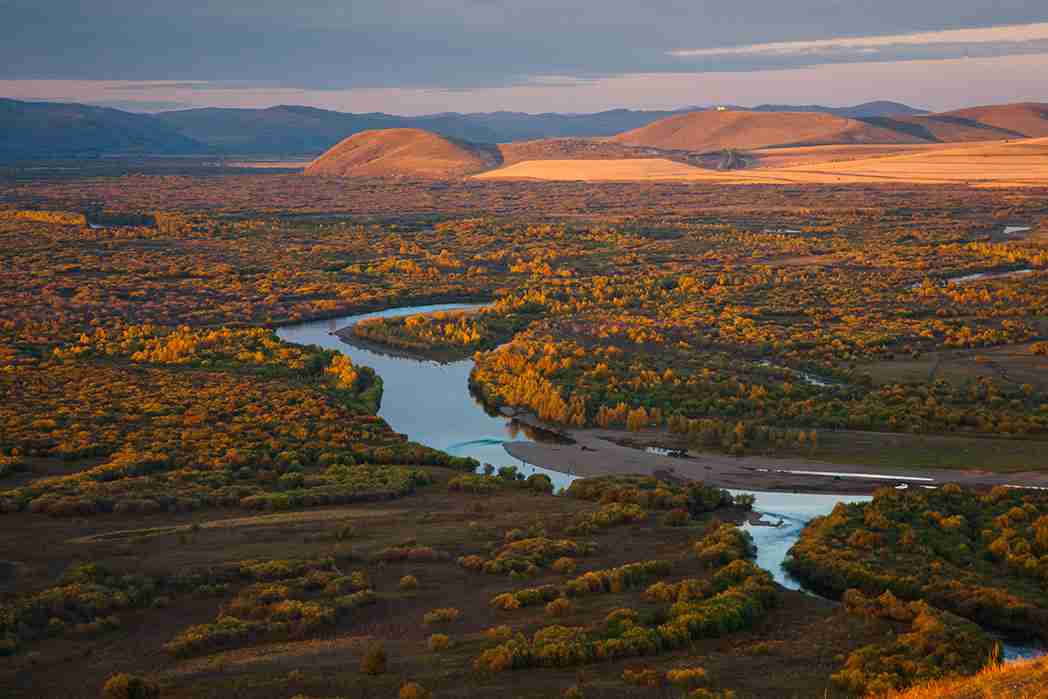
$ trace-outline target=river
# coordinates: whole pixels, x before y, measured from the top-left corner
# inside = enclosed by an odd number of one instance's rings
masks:
[[[518,462],[503,449],[503,443],[515,440],[532,441],[536,435],[523,432],[520,425],[507,418],[489,415],[469,392],[467,383],[474,363],[470,358],[447,363],[382,353],[343,342],[334,332],[368,318],[401,316],[442,311],[476,309],[478,304],[441,304],[401,308],[282,327],[276,331],[280,338],[291,343],[319,346],[338,351],[350,357],[355,364],[369,366],[383,379],[383,393],[379,415],[395,429],[412,440],[457,456],[471,457],[494,466],[516,465],[523,474],[544,473],[550,477],[558,492],[575,480],[574,476]],[[828,494],[784,493],[731,491],[735,493],[749,492],[757,497],[756,509],[766,521],[779,526],[744,525],[758,546],[757,563],[772,573],[776,581],[789,589],[803,590],[802,585],[781,566],[806,523],[816,516],[828,514],[838,502],[863,502],[870,497]],[[1043,648],[1005,644],[1004,657],[1011,659],[1042,653]]]
[[[402,308],[287,326],[277,329],[278,336],[287,342],[318,346],[338,351],[350,357],[355,364],[367,366],[375,370],[383,381],[383,392],[379,414],[395,430],[412,440],[456,456],[470,457],[497,467],[515,465],[525,476],[543,472],[549,476],[558,490],[566,488],[575,477],[518,462],[506,453],[502,446],[505,441],[532,441],[534,435],[522,431],[523,426],[508,419],[489,415],[468,391],[468,379],[473,366],[472,358],[446,363],[387,354],[348,344],[332,333],[366,319],[479,308],[478,304],[440,304]]]

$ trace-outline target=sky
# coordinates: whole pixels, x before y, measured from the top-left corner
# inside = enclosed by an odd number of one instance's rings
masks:
[[[299,104],[355,112],[380,111],[403,114],[508,110],[582,112],[621,107],[663,109],[697,105],[782,103],[843,105],[886,98],[936,110],[990,103],[1048,99],[1048,1],[1034,0],[607,0],[0,0],[0,96],[36,100],[85,102],[142,111],[202,106],[263,107],[279,104]]]

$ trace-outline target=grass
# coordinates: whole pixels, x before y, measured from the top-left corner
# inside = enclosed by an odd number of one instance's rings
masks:
[[[877,697],[877,699],[1045,699],[1048,695],[1048,657],[1002,665],[991,665],[974,677],[959,679],[938,681],[912,688],[908,691]]]
[[[557,696],[581,679],[588,687],[587,697],[645,697],[644,689],[626,685],[620,678],[625,667],[644,663],[664,672],[700,655],[718,688],[738,690],[740,697],[822,697],[840,663],[836,655],[872,641],[865,625],[827,602],[790,591],[755,629],[697,643],[693,649],[646,658],[564,670],[538,669],[477,676],[471,661],[490,644],[483,631],[503,623],[527,634],[552,622],[541,605],[507,613],[489,606],[488,599],[504,591],[564,582],[569,576],[546,570],[526,580],[467,571],[454,562],[460,554],[484,554],[502,545],[507,530],[541,525],[555,539],[580,515],[598,510],[599,504],[508,488],[486,496],[447,491],[447,481],[458,473],[431,466],[427,468],[439,481],[406,498],[404,510],[384,503],[238,518],[198,512],[145,514],[77,520],[8,515],[0,532],[0,550],[20,550],[25,569],[4,583],[6,594],[43,588],[70,563],[94,561],[113,569],[160,575],[173,571],[218,567],[243,559],[333,557],[341,571],[365,570],[379,598],[315,637],[218,650],[200,658],[176,659],[163,652],[162,646],[190,625],[214,621],[228,597],[180,598],[163,607],[122,611],[120,628],[96,639],[72,636],[43,639],[0,665],[0,686],[14,689],[4,697],[95,697],[108,674],[122,670],[160,681],[166,698],[250,696],[260,699],[285,699],[289,696],[393,696],[404,681],[417,681],[440,697]],[[645,522],[602,530],[581,538],[597,542],[595,553],[579,558],[576,574],[656,558],[675,560],[670,580],[708,575],[690,549],[704,526],[666,527],[656,515]],[[581,598],[559,623],[588,626],[617,607],[654,608],[636,589],[620,593]],[[452,639],[451,648],[435,654],[426,643],[433,630],[422,623],[424,613],[443,606],[462,609],[460,618],[438,629]],[[374,640],[382,640],[390,657],[388,673],[367,678],[359,673],[360,657]],[[377,553],[394,546],[432,547],[441,554],[435,559],[381,562]],[[406,574],[418,577],[418,589],[402,592],[397,584]],[[348,520],[354,522],[355,535],[348,541],[338,535]],[[758,645],[774,651],[756,655],[747,649]],[[90,662],[69,662],[90,653]],[[144,536],[123,536],[132,529]]]
[[[928,353],[916,359],[905,358],[875,362],[861,366],[860,370],[870,374],[876,385],[937,379],[943,379],[958,384],[987,376],[1004,387],[1018,387],[1024,384],[1029,384],[1039,391],[1048,390],[1048,357],[1034,355],[1030,348],[1033,343],[967,350],[956,350]],[[1042,336],[1048,331],[1048,322],[1043,318],[1031,318],[1030,323],[1037,326]]]
[[[847,146],[834,146],[834,157],[842,160],[827,163],[825,154],[814,151],[785,167],[722,171],[697,168],[663,159],[526,161],[476,176],[482,179],[532,179],[555,180],[622,181],[673,180],[677,181],[763,184],[768,183],[799,184],[849,184],[864,183],[961,184],[996,187],[1045,186],[1048,182],[1048,138],[1011,142],[982,142],[971,144],[955,144],[952,148],[916,149],[898,154],[848,159]]]
[[[1043,467],[1045,451],[1048,447],[1048,442],[961,436],[927,435],[844,431],[840,432],[819,431],[819,447],[812,451],[805,451],[804,456],[833,463],[866,465],[878,469],[972,469],[1006,473],[1036,470]]]

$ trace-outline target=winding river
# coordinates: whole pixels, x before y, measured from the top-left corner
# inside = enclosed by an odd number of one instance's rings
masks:
[[[515,440],[531,441],[536,437],[508,418],[489,415],[468,391],[468,379],[473,366],[472,359],[443,363],[384,353],[346,343],[333,333],[364,319],[477,308],[478,304],[442,304],[389,309],[384,311],[286,326],[276,330],[279,338],[292,343],[319,346],[341,352],[358,364],[372,367],[383,380],[383,392],[379,414],[396,430],[412,440],[457,456],[473,457],[483,464],[490,463],[496,466],[515,465],[525,475],[543,473],[549,476],[558,492],[571,484],[574,476],[518,462],[503,449],[503,443]],[[837,502],[863,502],[869,497],[823,494],[752,492],[757,498],[756,508],[770,526],[745,524],[758,547],[757,563],[772,573],[777,582],[790,589],[803,590],[802,585],[781,566],[806,523],[816,516],[828,514]],[[1006,644],[1003,651],[1006,658],[1017,658],[1042,653],[1044,649]]]
[[[379,414],[394,429],[412,440],[456,456],[473,457],[483,464],[490,463],[496,466],[516,465],[523,474],[544,473],[549,476],[558,490],[566,488],[575,477],[518,462],[507,454],[501,445],[508,441],[530,441],[534,438],[518,424],[508,419],[489,415],[468,392],[468,379],[473,366],[472,359],[443,363],[388,354],[344,343],[334,332],[366,319],[479,308],[479,304],[442,304],[401,308],[282,327],[276,331],[280,338],[291,343],[320,346],[338,351],[350,357],[355,364],[367,366],[375,370],[383,381],[383,392]]]

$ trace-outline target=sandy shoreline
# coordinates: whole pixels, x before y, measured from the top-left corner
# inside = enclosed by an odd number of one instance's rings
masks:
[[[615,443],[612,439],[637,438],[638,434],[596,429],[556,430],[529,415],[520,414],[513,418],[523,423],[559,433],[572,440],[574,444],[550,444],[516,441],[503,445],[510,455],[529,464],[582,477],[616,474],[652,474],[668,471],[677,477],[698,480],[719,487],[745,490],[850,494],[868,494],[879,488],[905,484],[909,487],[934,486],[953,483],[969,486],[989,486],[1000,485],[1048,489],[1048,473],[1026,472],[1005,474],[969,470],[913,469],[882,471],[866,466],[822,462],[797,458],[778,458],[758,456],[735,457],[716,453],[690,453],[685,457],[666,456]]]

